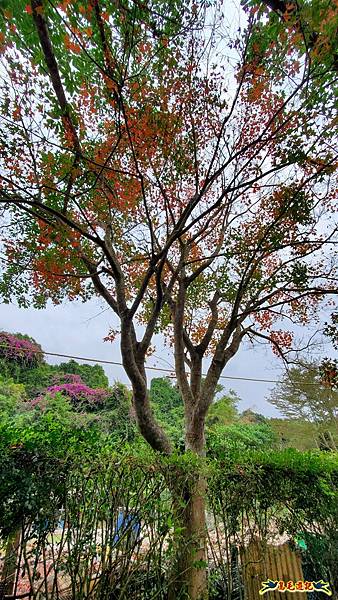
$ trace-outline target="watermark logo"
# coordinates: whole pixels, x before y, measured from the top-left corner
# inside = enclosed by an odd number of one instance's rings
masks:
[[[295,582],[293,581],[273,580],[269,579],[261,583],[262,587],[259,591],[260,596],[270,591],[287,592],[315,592],[313,591],[321,592],[328,596],[332,596],[332,592],[330,588],[330,583],[322,580],[316,581],[306,581],[300,580]]]

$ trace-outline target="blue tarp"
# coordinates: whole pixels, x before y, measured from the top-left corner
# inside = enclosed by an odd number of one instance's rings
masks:
[[[136,514],[134,513],[127,513],[123,510],[119,510],[117,518],[117,522],[113,542],[114,544],[118,543],[120,539],[127,538],[134,542],[139,541],[140,537],[141,524]]]

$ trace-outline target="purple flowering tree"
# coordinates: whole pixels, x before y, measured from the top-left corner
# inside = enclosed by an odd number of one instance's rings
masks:
[[[95,389],[91,388],[84,383],[79,375],[73,374],[55,375],[53,385],[49,386],[43,395],[41,394],[30,403],[34,406],[41,403],[47,394],[51,397],[55,397],[56,394],[60,393],[68,398],[76,410],[96,411],[104,408],[111,393],[108,389],[98,388]]]
[[[5,332],[0,332],[0,358],[17,363],[21,366],[29,367],[34,367],[43,362],[43,355],[41,347],[36,343],[27,337],[16,334],[12,334]]]

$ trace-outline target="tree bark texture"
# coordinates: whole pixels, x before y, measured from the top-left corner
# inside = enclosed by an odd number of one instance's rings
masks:
[[[205,500],[206,481],[199,473],[192,488],[178,489],[174,487],[173,492],[176,496],[173,503],[177,505],[176,525],[182,530],[179,536],[176,560],[172,572],[171,582],[169,591],[168,600],[207,600],[208,596],[207,575],[206,566],[207,562]]]
[[[16,571],[18,567],[17,563],[20,544],[21,533],[21,529],[18,529],[17,531],[10,535],[7,542],[5,554],[3,567],[1,575],[0,586],[0,599],[7,595],[12,595],[14,587]]]

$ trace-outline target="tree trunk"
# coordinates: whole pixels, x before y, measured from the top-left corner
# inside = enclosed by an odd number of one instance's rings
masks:
[[[205,503],[206,481],[199,475],[195,488],[192,492],[184,512],[186,526],[187,550],[187,580],[188,594],[192,600],[206,600],[207,596],[207,578],[206,569],[207,565],[206,558],[206,526]]]
[[[196,481],[192,488],[178,489],[179,483],[174,484],[173,494],[175,494],[174,502],[176,515],[176,523],[180,528],[181,532],[178,537],[177,557],[172,574],[168,600],[178,600],[182,598],[192,600],[208,600],[206,565],[207,567],[205,499],[206,480],[198,473]]]
[[[177,508],[177,521],[182,530],[178,545],[177,559],[175,567],[175,580],[169,595],[169,600],[175,600],[181,597],[191,600],[207,600],[208,596],[207,574],[206,521],[206,495],[207,483],[205,477],[197,470],[195,481],[184,487],[177,481],[173,483],[174,503]],[[186,411],[186,449],[200,456],[205,456],[204,418],[194,420]]]
[[[0,599],[7,595],[12,595],[13,593],[16,573],[18,566],[17,562],[18,560],[18,555],[20,544],[21,533],[21,529],[18,529],[17,531],[10,535],[7,542],[5,554],[3,567],[1,575],[0,588]]]

